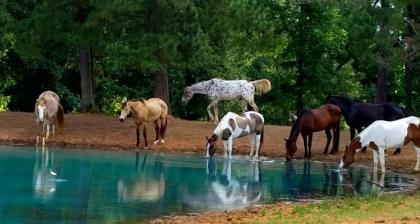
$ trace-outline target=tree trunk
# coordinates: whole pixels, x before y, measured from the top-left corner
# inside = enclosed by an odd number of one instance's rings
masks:
[[[155,73],[155,97],[161,98],[167,104],[168,108],[169,112],[170,110],[169,91],[169,78],[167,69],[166,65],[162,65]]]
[[[80,62],[81,84],[81,106],[82,112],[93,112],[94,105],[93,82],[93,76],[92,55],[91,48],[89,47],[81,47],[80,50]]]
[[[412,24],[416,23],[415,22],[415,18],[412,5],[407,5],[406,10],[407,23],[406,26],[406,34],[404,39],[405,45],[406,43],[405,56],[405,78],[404,76],[405,82],[405,101],[406,109],[409,114],[412,112],[412,85],[413,79],[412,75],[413,71],[414,51],[414,46],[415,36],[415,30],[413,30]]]
[[[386,66],[385,57],[383,53],[383,50],[380,50],[377,60],[378,65],[378,69],[376,87],[376,94],[375,103],[386,103],[387,85],[387,81]]]
[[[386,100],[387,92],[387,65],[386,42],[389,41],[387,37],[388,37],[388,30],[387,26],[388,20],[386,16],[386,11],[389,6],[389,2],[385,0],[381,0],[381,9],[382,13],[380,14],[385,17],[378,21],[380,29],[379,31],[382,38],[378,40],[377,47],[378,45],[377,60],[378,69],[377,73],[376,92],[375,103],[385,103],[387,99]]]

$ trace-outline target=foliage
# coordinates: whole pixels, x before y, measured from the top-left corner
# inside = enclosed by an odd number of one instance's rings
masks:
[[[207,97],[196,95],[184,109],[180,103],[184,87],[197,82],[214,78],[255,80],[265,78],[270,79],[273,89],[267,94],[256,97],[256,102],[269,123],[283,124],[287,122],[288,111],[295,111],[305,107],[318,107],[327,94],[341,94],[371,102],[377,91],[375,84],[378,72],[378,52],[386,52],[387,90],[388,99],[403,104],[405,99],[404,34],[407,24],[404,12],[408,4],[414,5],[416,15],[420,18],[419,2],[389,0],[389,7],[380,7],[377,1],[281,1],[275,0],[257,1],[253,0],[237,1],[168,0],[118,1],[91,0],[87,1],[71,0],[56,1],[52,0],[3,1],[0,6],[0,109],[32,111],[35,97],[47,88],[58,92],[67,111],[80,111],[80,70],[78,50],[81,46],[90,46],[93,54],[94,91],[97,112],[112,115],[117,111],[122,98],[152,98],[155,86],[154,72],[163,66],[167,69],[169,76],[170,107],[173,115],[189,119],[207,119]],[[220,116],[228,111],[240,112],[239,101],[221,102]],[[413,76],[413,107],[416,114],[419,103],[417,89],[420,83],[420,77]],[[414,74],[420,70],[418,52],[414,60]],[[385,20],[386,28],[378,29]],[[416,26],[420,21],[412,21]],[[416,45],[419,50],[420,41]]]

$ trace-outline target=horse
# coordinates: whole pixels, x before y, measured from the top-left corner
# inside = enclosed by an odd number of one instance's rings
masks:
[[[254,111],[258,112],[259,108],[257,106],[254,101],[254,96],[256,92],[259,95],[269,92],[271,89],[271,84],[269,80],[265,79],[257,80],[253,81],[241,80],[224,80],[216,78],[209,80],[200,82],[185,88],[182,99],[182,104],[185,106],[195,93],[207,95],[211,101],[207,108],[208,113],[210,120],[216,122],[214,123],[219,123],[218,112],[218,107],[217,105],[219,101],[226,100],[240,99],[242,106],[242,112],[247,111],[247,106],[250,105]],[[212,107],[214,111],[214,117],[211,112]]]
[[[369,146],[372,150],[373,154],[374,169],[376,169],[379,161],[381,167],[381,171],[385,174],[385,156],[384,152],[386,148],[399,148],[407,144],[412,141],[417,154],[417,161],[414,170],[419,172],[420,166],[420,118],[412,116],[393,121],[387,121],[379,120],[374,122],[360,133],[358,135],[346,148],[342,157],[339,167],[339,169],[344,169],[351,165],[354,161],[354,154],[363,147]]]
[[[343,117],[345,118],[346,122],[350,127],[350,142],[354,139],[356,129],[359,134],[363,128],[367,127],[375,121],[378,120],[382,120],[391,121],[400,119],[406,117],[407,115],[406,111],[402,108],[398,106],[391,102],[380,104],[374,104],[364,103],[360,101],[356,100],[352,100],[348,98],[341,96],[336,96],[328,95],[323,103],[328,103],[336,105],[341,109]],[[398,148],[393,154],[397,154],[401,151]]]
[[[59,96],[55,93],[51,91],[46,91],[41,93],[37,99],[35,104],[35,108],[34,112],[35,116],[35,121],[38,127],[37,139],[36,140],[36,146],[39,142],[39,137],[42,136],[42,145],[45,145],[45,139],[49,139],[50,129],[52,127],[52,132],[53,138],[55,135],[55,126],[58,122],[58,126],[60,129],[63,128],[64,120],[64,111],[62,105],[60,104],[60,100]]]
[[[136,129],[136,148],[138,148],[140,144],[140,129],[144,130],[143,131],[143,135],[145,143],[144,149],[148,150],[147,135],[147,122],[153,122],[154,124],[156,136],[152,145],[165,144],[165,135],[167,124],[168,112],[168,108],[166,104],[162,99],[158,98],[151,98],[147,100],[143,99],[139,99],[123,100],[121,105],[121,109],[119,119],[123,123],[127,117],[131,115],[133,117]],[[160,121],[160,127],[159,124],[159,119]]]
[[[232,144],[234,138],[239,138],[244,136],[248,136],[251,145],[250,156],[251,156],[255,153],[254,158],[258,158],[259,152],[264,139],[264,117],[259,112],[249,111],[239,115],[232,112],[228,112],[222,119],[213,132],[213,134],[209,139],[206,135],[207,143],[206,147],[207,151],[206,157],[213,156],[216,150],[215,143],[220,137],[224,143],[224,157],[227,158],[229,152],[229,158],[233,157],[232,156]]]
[[[331,104],[326,104],[316,109],[309,109],[305,108],[300,112],[296,121],[293,125],[288,139],[285,138],[287,151],[286,154],[286,158],[288,161],[292,159],[294,154],[297,150],[296,142],[299,135],[301,133],[304,143],[304,147],[305,151],[304,158],[311,158],[311,152],[312,140],[313,132],[324,130],[327,136],[327,143],[324,150],[324,154],[328,154],[328,148],[331,140],[331,136],[330,129],[333,129],[333,144],[331,154],[338,152],[339,139],[340,129],[339,127],[341,111],[339,107]]]

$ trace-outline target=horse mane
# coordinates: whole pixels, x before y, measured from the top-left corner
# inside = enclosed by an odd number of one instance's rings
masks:
[[[289,139],[290,140],[296,136],[300,135],[299,134],[300,129],[302,125],[302,118],[304,114],[310,111],[311,110],[305,107],[298,113],[297,117],[298,117],[296,121],[292,126],[290,134]],[[296,133],[297,131],[297,135]]]
[[[143,98],[137,98],[129,100],[132,102],[140,102],[144,104],[146,104],[146,100]]]

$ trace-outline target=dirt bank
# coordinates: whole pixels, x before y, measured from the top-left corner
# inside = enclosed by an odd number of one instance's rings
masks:
[[[63,130],[58,132],[55,139],[51,140],[48,144],[67,147],[93,148],[107,150],[133,150],[135,143],[135,131],[132,120],[130,119],[123,123],[119,122],[117,118],[108,116],[88,114],[65,114],[65,126]],[[148,133],[149,145],[149,150],[153,150],[167,152],[190,152],[205,153],[204,148],[206,142],[205,137],[211,135],[215,125],[209,122],[192,121],[170,118],[168,121],[168,127],[166,141],[166,145],[152,146],[151,144],[154,138],[154,132],[153,125],[149,125]],[[32,113],[9,112],[0,113],[0,143],[5,144],[35,144],[36,127],[34,121],[34,117]],[[285,154],[284,138],[288,137],[290,130],[290,126],[281,126],[267,125],[265,129],[265,140],[262,149],[262,155],[266,156],[283,158]],[[349,135],[348,131],[341,131],[340,142],[340,153],[335,155],[328,155],[326,156],[322,154],[326,141],[325,132],[319,132],[314,135],[312,156],[314,160],[329,161],[338,161],[345,146],[349,141]],[[386,164],[387,168],[402,172],[411,173],[416,161],[416,154],[411,146],[402,149],[401,155],[393,156],[388,152],[386,158]],[[249,153],[249,146],[247,138],[234,140],[233,154],[245,154]],[[357,155],[356,163],[372,164],[372,153],[368,152],[364,154],[361,153]],[[299,138],[298,145],[297,159],[302,158],[303,154],[303,147],[301,138]],[[222,153],[223,149],[220,140],[218,146],[218,154]],[[141,146],[144,143],[142,138]]]

